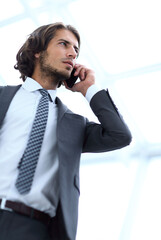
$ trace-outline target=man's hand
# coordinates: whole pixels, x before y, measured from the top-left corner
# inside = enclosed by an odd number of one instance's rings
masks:
[[[73,84],[75,85],[71,88],[68,87],[65,81],[64,82],[65,87],[70,90],[74,92],[81,92],[85,97],[88,88],[95,83],[95,78],[94,71],[85,67],[85,66],[78,64],[77,63],[74,67],[76,70],[74,75],[79,77],[80,81],[80,82]]]

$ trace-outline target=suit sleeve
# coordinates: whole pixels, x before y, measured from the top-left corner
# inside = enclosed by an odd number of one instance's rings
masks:
[[[100,124],[95,123],[93,122],[89,122],[87,119],[86,126],[85,135],[84,139],[83,152],[101,152],[110,151],[122,148],[130,144],[132,137],[130,131],[124,121],[122,117],[119,113],[110,96],[108,92],[109,91],[101,90],[95,94],[91,100],[90,105],[94,113],[97,117],[100,123]]]

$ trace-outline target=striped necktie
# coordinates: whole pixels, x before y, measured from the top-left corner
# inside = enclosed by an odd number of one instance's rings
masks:
[[[16,181],[16,187],[20,194],[26,194],[30,191],[32,184],[40,152],[46,126],[48,116],[49,102],[49,96],[47,90],[43,89],[39,90],[42,95],[42,96],[38,105],[35,117],[31,131],[27,145],[23,155],[18,166],[19,172],[18,177]]]

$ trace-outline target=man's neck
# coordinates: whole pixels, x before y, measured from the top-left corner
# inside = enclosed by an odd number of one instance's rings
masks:
[[[40,84],[44,89],[49,90],[55,90],[57,89],[57,85],[58,84],[54,83],[54,80],[49,78],[50,77],[44,76],[41,74],[39,74],[33,73],[32,78]]]

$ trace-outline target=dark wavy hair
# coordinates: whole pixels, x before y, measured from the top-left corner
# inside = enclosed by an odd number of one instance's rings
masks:
[[[50,41],[51,41],[56,34],[57,30],[59,30],[63,29],[71,31],[75,36],[77,38],[79,47],[80,47],[80,36],[78,32],[73,26],[69,25],[65,25],[60,22],[59,22],[52,24],[44,25],[38,28],[32,33],[31,33],[26,41],[20,49],[17,54],[16,57],[17,62],[14,66],[14,68],[20,72],[22,80],[25,81],[27,77],[31,77],[33,73],[35,66],[35,54],[46,50]]]

